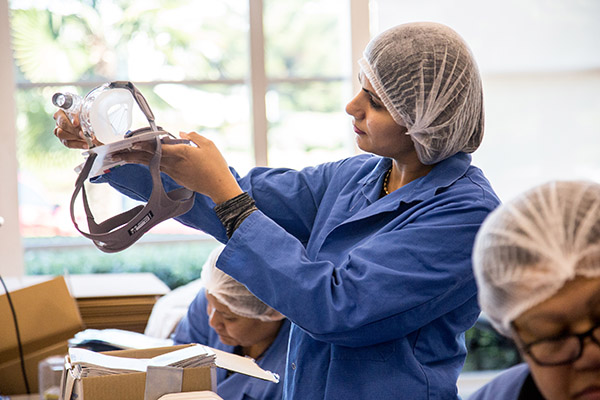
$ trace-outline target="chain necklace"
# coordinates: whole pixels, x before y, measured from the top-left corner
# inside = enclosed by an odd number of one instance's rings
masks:
[[[383,190],[385,194],[385,195],[389,195],[388,187],[388,183],[392,170],[392,168],[390,168],[386,173],[383,183]]]

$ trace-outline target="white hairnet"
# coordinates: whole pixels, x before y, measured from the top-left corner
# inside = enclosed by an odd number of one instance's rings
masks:
[[[510,336],[510,323],[524,312],[556,294],[566,282],[578,276],[589,277],[600,277],[600,184],[581,181],[562,181],[544,184],[528,191],[492,212],[484,222],[476,237],[473,255],[474,271],[479,291],[479,300],[481,307],[497,330],[506,336]]]
[[[484,123],[483,98],[481,81],[477,65],[467,45],[459,35],[448,27],[437,23],[421,22],[400,25],[385,31],[376,37],[369,43],[359,64],[396,123],[406,127],[414,143],[420,161],[430,166],[459,152],[474,152],[479,146],[483,137]]]
[[[212,251],[202,268],[201,278],[207,293],[211,294],[221,303],[226,306],[235,314],[244,317],[262,320],[263,321],[273,321],[283,319],[283,315],[268,306],[256,297],[243,285],[224,272],[216,268],[216,262],[224,247],[221,245]]]

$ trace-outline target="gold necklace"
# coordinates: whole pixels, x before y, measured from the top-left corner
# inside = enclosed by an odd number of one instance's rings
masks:
[[[388,186],[389,177],[390,177],[392,170],[392,168],[390,168],[386,173],[383,183],[383,190],[385,194],[385,195],[389,195]]]

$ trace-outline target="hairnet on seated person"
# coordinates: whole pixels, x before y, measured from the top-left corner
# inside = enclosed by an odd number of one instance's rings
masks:
[[[482,86],[478,68],[469,48],[460,36],[449,27],[437,23],[419,22],[400,25],[385,31],[374,38],[367,46],[359,63],[361,68],[396,123],[406,127],[414,143],[420,161],[430,166],[459,152],[473,152],[480,146],[484,129],[484,118]]]
[[[600,277],[600,184],[583,181],[556,181],[535,187],[493,211],[484,222],[476,237],[473,255],[474,272],[478,286],[480,306],[497,330],[509,337],[511,322],[532,307],[555,295],[568,281],[579,277]]]
[[[220,245],[212,251],[202,268],[201,279],[207,292],[213,296],[222,304],[226,306],[235,314],[243,317],[257,319],[264,321],[273,321],[283,319],[283,315],[273,309],[265,304],[251,293],[246,287],[216,267],[216,263],[220,254],[224,250],[224,245]]]

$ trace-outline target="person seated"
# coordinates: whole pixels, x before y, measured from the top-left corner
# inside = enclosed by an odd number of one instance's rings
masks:
[[[534,188],[498,208],[485,220],[476,238],[473,255],[474,271],[479,290],[479,300],[481,307],[497,330],[515,341],[526,363],[511,368],[474,393],[468,400],[538,399],[551,400],[576,399],[600,399],[600,184],[581,181],[562,181],[547,183]]]
[[[278,374],[281,380],[278,384],[217,368],[217,393],[226,400],[244,399],[269,400],[282,398],[283,382],[290,322],[282,315],[259,300],[242,285],[216,267],[216,262],[224,246],[218,246],[210,255],[202,270],[201,277],[203,287],[190,305],[187,313],[178,324],[172,337],[175,344],[194,343],[203,344],[221,350],[253,358],[260,367]]]

